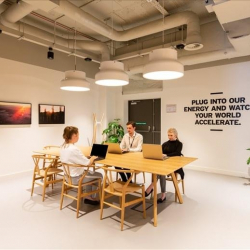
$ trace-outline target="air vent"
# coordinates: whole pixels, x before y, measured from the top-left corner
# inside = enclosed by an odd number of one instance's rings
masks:
[[[185,50],[190,51],[198,50],[204,47],[203,46],[203,45],[199,43],[191,43],[193,44],[189,44],[184,47]]]

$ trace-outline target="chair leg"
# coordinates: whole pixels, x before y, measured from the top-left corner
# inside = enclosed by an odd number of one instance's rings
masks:
[[[53,182],[55,179],[55,175],[54,174],[50,177],[52,182],[51,185],[52,183],[52,190],[54,187],[54,183]]]
[[[63,201],[64,197],[64,192],[65,186],[63,181],[62,186],[61,196],[60,205],[60,210],[62,210]]]
[[[78,218],[80,206],[81,204],[81,191],[82,187],[80,186],[78,187],[77,202],[77,209],[76,218]]]
[[[103,212],[104,202],[104,198],[105,194],[104,187],[103,188],[101,197],[100,208],[100,220],[102,220]]]
[[[124,218],[125,210],[125,205],[124,207],[125,203],[125,194],[124,193],[122,197],[121,201],[122,199],[121,206],[121,231],[123,231]]]
[[[42,199],[43,203],[45,198],[45,193],[46,185],[44,183],[43,188]]]
[[[146,216],[146,209],[145,194],[145,188],[143,185],[142,191],[143,205],[143,217],[145,220]]]
[[[184,195],[184,180],[180,181],[182,182],[182,189]]]
[[[102,193],[101,190],[102,192],[101,185],[101,180],[100,178],[98,182],[99,196],[99,197],[100,202],[102,197]],[[100,204],[101,206],[101,203]]]
[[[31,196],[33,196],[34,187],[35,181],[35,172],[33,175],[32,185]]]

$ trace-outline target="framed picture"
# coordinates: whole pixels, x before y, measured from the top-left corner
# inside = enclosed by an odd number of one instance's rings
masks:
[[[39,104],[39,124],[65,124],[65,106],[63,105],[59,105],[43,104]]]
[[[32,107],[31,103],[24,103],[10,102],[6,102],[0,101],[0,125],[24,125],[31,124],[31,107]]]

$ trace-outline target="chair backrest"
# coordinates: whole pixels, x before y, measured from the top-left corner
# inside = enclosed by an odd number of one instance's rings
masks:
[[[83,178],[87,175],[89,168],[89,166],[86,166],[78,164],[74,164],[64,163],[62,161],[62,165],[64,173],[64,177],[68,184],[73,185],[72,178],[70,174],[72,168],[84,168],[85,172],[84,170],[82,177],[79,180],[80,184],[82,182]]]
[[[103,183],[106,185],[108,185],[111,192],[114,192],[115,190],[114,186],[117,181],[115,181],[116,177],[114,177],[114,173],[120,172],[125,173],[131,173],[131,175],[129,179],[127,181],[123,186],[124,191],[128,185],[129,185],[131,180],[132,180],[134,175],[140,173],[139,171],[131,170],[119,169],[115,169],[111,167],[105,166],[101,168],[105,171],[104,179]]]
[[[35,164],[35,170],[39,175],[40,171],[40,170],[44,170],[46,168],[54,167],[55,160],[57,160],[57,158],[53,157],[49,157],[42,155],[32,155],[33,160]],[[47,165],[47,167],[45,163],[49,164]]]

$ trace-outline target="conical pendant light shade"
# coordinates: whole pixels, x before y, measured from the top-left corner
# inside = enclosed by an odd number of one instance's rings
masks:
[[[152,80],[167,80],[179,78],[183,76],[184,74],[184,68],[182,64],[177,60],[177,51],[173,49],[167,48],[163,48],[161,49],[157,49],[153,51],[150,52],[149,57],[149,62],[144,66],[143,75],[144,78]]]
[[[90,89],[90,83],[86,80],[86,76],[85,72],[73,70],[71,70],[65,72],[65,80],[64,78],[61,82],[61,87],[59,87],[63,90],[74,91],[89,91]]]
[[[129,82],[129,76],[125,73],[124,68],[124,64],[120,62],[116,61],[105,61],[100,63],[100,70],[95,76],[95,83],[99,85],[108,86],[123,86],[128,84]]]

